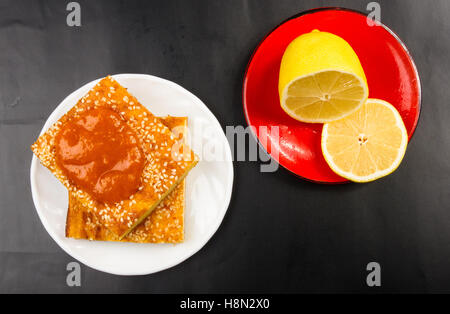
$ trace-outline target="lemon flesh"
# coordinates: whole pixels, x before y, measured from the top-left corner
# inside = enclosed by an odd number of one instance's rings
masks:
[[[385,101],[377,99],[368,99],[366,103],[356,112],[341,120],[325,124],[323,128],[321,144],[324,157],[331,169],[340,176],[355,182],[369,182],[388,175],[397,169],[403,158],[407,147],[408,137],[407,132],[400,114],[392,105]]]
[[[279,85],[280,105],[286,113],[295,119],[303,122],[318,123],[324,123],[334,121],[347,116],[358,109],[366,100],[368,96],[368,88],[366,78],[358,57],[349,44],[343,39],[333,34],[316,30],[310,33],[302,35],[290,43],[283,56],[280,68]]]

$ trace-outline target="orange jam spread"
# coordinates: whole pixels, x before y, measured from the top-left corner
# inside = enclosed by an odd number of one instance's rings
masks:
[[[79,113],[78,117],[70,120],[63,125],[55,140],[56,150],[56,161],[70,182],[88,193],[98,201],[112,204],[128,198],[133,194],[137,192],[141,183],[141,175],[145,165],[145,157],[139,145],[137,135],[126,123],[119,114],[108,108],[98,108]]]

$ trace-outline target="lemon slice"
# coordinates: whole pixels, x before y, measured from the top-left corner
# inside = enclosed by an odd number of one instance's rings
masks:
[[[321,146],[324,157],[331,169],[337,174],[354,182],[369,182],[388,175],[397,169],[403,158],[407,147],[408,137],[402,118],[396,109],[386,101],[375,99],[369,99],[358,111],[343,119],[323,125]]]
[[[356,111],[366,100],[368,96],[368,90],[367,81],[362,67],[356,54],[350,45],[342,38],[330,33],[315,30],[297,38],[289,44],[283,56],[280,68],[279,81],[279,92],[281,106],[286,113],[295,119],[303,122],[318,123],[325,123],[340,119]]]

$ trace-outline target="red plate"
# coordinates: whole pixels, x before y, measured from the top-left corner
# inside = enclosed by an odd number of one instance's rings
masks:
[[[366,74],[369,87],[369,97],[383,99],[394,105],[401,114],[410,138],[416,129],[420,113],[421,97],[421,90],[419,76],[413,60],[406,47],[394,32],[385,26],[368,26],[366,15],[356,11],[340,8],[322,8],[307,11],[288,19],[266,36],[254,52],[246,71],[243,87],[243,100],[245,116],[248,124],[255,127],[254,131],[261,144],[268,153],[284,167],[293,173],[307,180],[322,183],[342,183],[348,181],[333,173],[323,158],[320,145],[322,124],[310,124],[299,122],[288,116],[280,107],[278,92],[278,80],[280,63],[287,45],[298,36],[316,29],[333,33],[345,39],[351,45],[358,55]],[[273,136],[267,136],[267,141],[261,141],[259,129],[262,126],[270,127],[279,126],[279,141]]]

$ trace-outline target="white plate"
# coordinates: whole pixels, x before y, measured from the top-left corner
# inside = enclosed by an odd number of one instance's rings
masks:
[[[156,116],[187,116],[193,149],[201,159],[195,168],[188,174],[186,183],[185,238],[185,242],[180,244],[148,244],[116,243],[70,239],[65,237],[65,224],[68,205],[68,194],[66,188],[33,156],[30,173],[32,196],[38,214],[45,228],[60,247],[74,258],[92,268],[109,273],[121,275],[140,275],[154,273],[175,266],[199,251],[215,233],[222,221],[227,210],[231,196],[233,180],[233,168],[229,144],[218,121],[201,100],[177,84],[154,76],[138,74],[120,74],[113,77],[124,86],[144,105]],[[97,80],[85,85],[65,98],[49,117],[40,134],[46,130],[65,113],[99,81]],[[202,159],[202,147],[211,146],[211,142],[223,148],[223,160]]]

